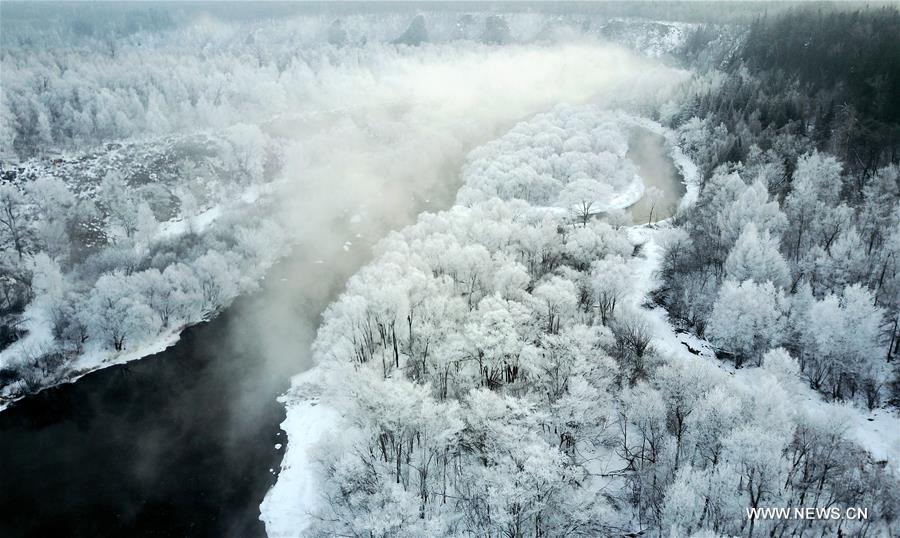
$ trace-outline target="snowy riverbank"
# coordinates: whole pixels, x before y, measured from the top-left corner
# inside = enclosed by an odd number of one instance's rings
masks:
[[[260,519],[265,523],[267,535],[271,538],[285,538],[298,536],[310,525],[312,512],[323,502],[314,455],[319,442],[328,436],[345,431],[343,417],[335,410],[319,402],[320,387],[318,383],[319,369],[315,368],[293,378],[291,389],[278,400],[286,407],[286,418],[281,424],[281,428],[287,435],[287,447],[280,469],[276,486],[269,490],[260,506]]]
[[[278,233],[268,236],[269,242],[259,242],[245,255],[254,259],[241,274],[221,267],[219,258],[212,260],[212,271],[207,271],[208,281],[204,285],[218,288],[213,302],[205,299],[205,309],[185,304],[181,310],[173,298],[171,306],[165,306],[172,314],[172,322],[156,331],[143,332],[131,329],[142,337],[128,339],[125,349],[117,350],[98,342],[88,341],[77,355],[68,359],[61,370],[51,372],[52,378],[48,377],[27,387],[24,380],[4,386],[0,391],[0,412],[16,401],[46,389],[66,383],[71,383],[93,372],[156,354],[177,343],[183,330],[214,317],[237,297],[253,290],[265,276],[266,272],[284,254],[286,245]],[[203,238],[208,234],[222,233],[217,226],[227,229],[234,227],[233,222],[227,222],[231,216],[252,210],[265,197],[272,196],[279,184],[274,182],[261,185],[255,184],[241,190],[230,200],[215,204],[191,216],[159,223],[153,237],[133,247],[135,258],[143,257],[149,249],[177,243],[188,234]],[[58,345],[49,311],[57,308],[50,299],[44,298],[28,304],[22,317],[26,335],[0,352],[0,368],[13,368],[53,353]],[[177,294],[188,295],[184,282],[172,284],[176,290],[156,290],[155,293],[167,293],[169,297]],[[121,297],[112,300],[128,300],[127,289],[110,290]],[[188,265],[191,269],[203,272],[205,268]],[[248,260],[231,258],[228,264]],[[133,305],[126,308],[126,314],[134,310]],[[144,291],[139,282],[134,289]],[[148,281],[147,286],[153,286],[156,281]],[[182,311],[183,315],[179,317],[174,314]]]

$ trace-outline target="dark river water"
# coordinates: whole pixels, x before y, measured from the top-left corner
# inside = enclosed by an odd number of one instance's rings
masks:
[[[349,275],[368,255],[366,248],[348,252],[339,249],[291,257],[272,269],[261,290],[241,299],[213,321],[186,329],[177,344],[155,356],[92,373],[73,383],[53,388],[18,402],[0,414],[0,537],[139,536],[190,536],[249,537],[266,535],[259,516],[259,504],[273,482],[282,457],[284,436],[279,427],[285,411],[275,398],[288,388],[290,376],[309,367],[307,350],[321,313]],[[315,263],[320,255],[328,262]]]
[[[322,311],[371,253],[367,246],[423,209],[447,207],[456,189],[456,166],[443,171],[442,193],[432,192],[432,204],[420,199],[396,203],[415,209],[392,224],[366,225],[331,234],[329,244],[305,243],[272,269],[260,290],[242,298],[215,319],[184,331],[179,342],[167,350],[146,359],[94,372],[73,383],[50,389],[18,402],[0,414],[0,538],[174,536],[253,537],[266,535],[259,517],[259,503],[274,482],[282,457],[285,441],[279,426],[285,411],[275,398],[289,387],[289,377],[310,367],[308,351]],[[667,217],[684,190],[658,136],[639,131],[632,137],[630,153],[646,183],[663,188],[666,197],[654,213],[654,220]],[[636,221],[646,218],[640,203],[632,209]],[[343,247],[344,238],[355,244],[348,250]]]
[[[3,466],[0,496],[0,533],[4,536],[187,536],[192,535],[261,536],[265,530],[253,520],[257,501],[273,481],[267,467],[277,467],[280,455],[272,448],[278,438],[278,425],[282,411],[272,398],[251,409],[257,422],[236,435],[228,427],[233,418],[230,403],[220,395],[226,377],[246,375],[255,362],[251,353],[243,363],[238,353],[223,350],[234,316],[230,313],[211,323],[186,330],[179,344],[156,356],[86,376],[77,383],[48,390],[15,405],[0,415],[0,460]],[[245,383],[247,390],[262,390],[271,384],[274,391],[285,387],[285,378],[251,376]]]

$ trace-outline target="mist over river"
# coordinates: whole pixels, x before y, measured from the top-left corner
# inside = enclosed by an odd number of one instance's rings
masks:
[[[289,387],[290,377],[311,367],[308,350],[323,311],[344,286],[345,280],[370,258],[371,246],[391,228],[405,223],[352,223],[347,215],[336,215],[331,225],[333,243],[303,242],[270,271],[260,290],[242,298],[211,321],[184,330],[178,343],[155,356],[94,372],[73,383],[52,388],[18,402],[0,414],[0,458],[4,470],[0,477],[0,533],[4,536],[265,536],[265,530],[258,518],[260,501],[275,481],[286,441],[278,426],[286,414],[276,398]],[[633,132],[629,157],[638,167],[646,186],[656,186],[670,193],[684,192],[679,178],[665,151],[663,137],[640,129]],[[431,198],[408,198],[409,215],[449,207],[459,178],[449,165],[442,173],[444,186]],[[645,218],[645,213],[634,213],[635,221]],[[658,208],[658,218],[669,216]]]
[[[278,426],[284,418],[284,407],[275,399],[289,387],[291,376],[311,367],[308,350],[323,311],[351,274],[369,258],[371,246],[393,226],[403,224],[402,218],[388,222],[348,223],[348,215],[335,214],[329,228],[333,243],[314,241],[296,244],[292,254],[272,268],[259,290],[237,301],[211,321],[185,329],[177,344],[153,356],[93,372],[75,382],[54,387],[20,401],[0,413],[0,536],[214,536],[241,537],[266,536],[259,518],[259,502],[274,482],[286,441]],[[407,197],[405,215],[449,204],[451,188],[446,188],[443,202]],[[443,179],[449,184],[454,180],[452,173]]]
[[[562,103],[632,109],[660,97],[688,74],[615,45],[589,39],[536,44],[523,41],[502,46],[456,40],[422,47],[396,46],[363,38],[350,47],[334,47],[320,41],[298,45],[292,25],[273,21],[271,31],[239,36],[255,27],[223,26],[213,19],[198,18],[170,48],[167,34],[147,47],[131,42],[115,56],[114,66],[130,73],[132,60],[159,79],[173,77],[172,87],[192,81],[199,95],[219,85],[223,70],[249,85],[234,87],[229,102],[210,92],[191,113],[167,111],[166,120],[148,124],[156,138],[130,143],[127,154],[111,144],[108,157],[84,172],[72,157],[61,180],[84,196],[143,188],[168,189],[165,208],[180,218],[158,223],[172,234],[155,239],[171,246],[171,258],[159,258],[162,270],[178,261],[193,269],[201,264],[184,256],[185,245],[196,244],[196,258],[227,260],[213,265],[222,284],[254,279],[267,256],[280,251],[283,237],[293,251],[268,271],[260,289],[242,296],[210,321],[187,328],[174,346],[141,360],[99,369],[78,379],[23,398],[0,413],[0,536],[263,536],[258,506],[274,481],[287,442],[279,428],[286,412],[276,398],[288,389],[291,377],[311,367],[309,348],[324,311],[354,272],[371,258],[371,247],[388,233],[413,222],[420,212],[450,208],[460,184],[460,171],[468,151],[503,134],[516,123]],[[193,142],[170,143],[169,134],[224,125],[225,140],[199,138],[222,152],[199,155]],[[24,339],[3,351],[15,365],[31,344],[58,345],[46,327],[35,326]],[[188,156],[194,159],[153,180],[140,167],[150,150],[160,162]],[[86,340],[98,359],[91,370],[118,356],[99,336]],[[107,84],[105,72],[76,64],[90,89]],[[202,216],[186,211],[194,197],[181,190],[187,182],[207,199]],[[71,277],[91,276],[76,289],[89,296],[97,278],[90,268]],[[103,178],[109,169],[127,164],[138,167],[119,180]],[[252,45],[271,62],[253,61],[239,51]],[[128,352],[153,339],[152,329],[141,343],[136,336],[125,345]],[[99,186],[81,180],[93,173],[104,180]],[[193,177],[206,169],[221,171],[221,176]],[[232,212],[235,198],[249,200],[240,211]],[[328,28],[332,21],[312,20],[316,28]],[[91,320],[99,328],[106,315],[101,312]],[[122,272],[125,284],[140,275]],[[172,74],[171,65],[183,66],[184,74]],[[154,260],[141,260],[141,273]]]

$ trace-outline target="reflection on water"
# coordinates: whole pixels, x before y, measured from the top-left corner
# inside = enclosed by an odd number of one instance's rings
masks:
[[[646,223],[651,219],[655,222],[672,216],[685,192],[685,186],[679,173],[666,149],[666,142],[664,137],[641,127],[633,127],[630,137],[627,156],[635,164],[647,190],[653,187],[659,190],[659,196],[655,198],[646,195],[628,209],[636,225]]]

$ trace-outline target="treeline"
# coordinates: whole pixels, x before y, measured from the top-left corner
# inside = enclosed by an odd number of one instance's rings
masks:
[[[675,121],[681,123],[693,117],[707,118],[726,127],[729,134],[715,160],[702,162],[708,173],[718,162],[747,160],[754,144],[764,150],[798,144],[828,152],[839,158],[853,174],[867,179],[879,168],[900,159],[900,102],[896,97],[900,92],[900,11],[891,6],[857,11],[815,12],[809,9],[798,9],[778,17],[758,18],[733,51],[719,28],[701,27],[686,43],[683,54],[715,81],[707,90],[696,92],[680,110]],[[707,49],[715,54],[708,56],[698,52]]]
[[[659,297],[677,319],[720,346],[738,365],[761,357],[771,347],[783,345],[796,355],[812,386],[837,399],[859,399],[871,408],[897,395],[895,361],[900,349],[900,175],[897,168],[900,127],[896,97],[900,80],[900,16],[894,7],[848,13],[792,12],[782,17],[757,19],[722,73],[708,67],[692,97],[671,118],[686,149],[703,169],[703,186],[697,206],[677,219],[686,236],[670,244]]]

